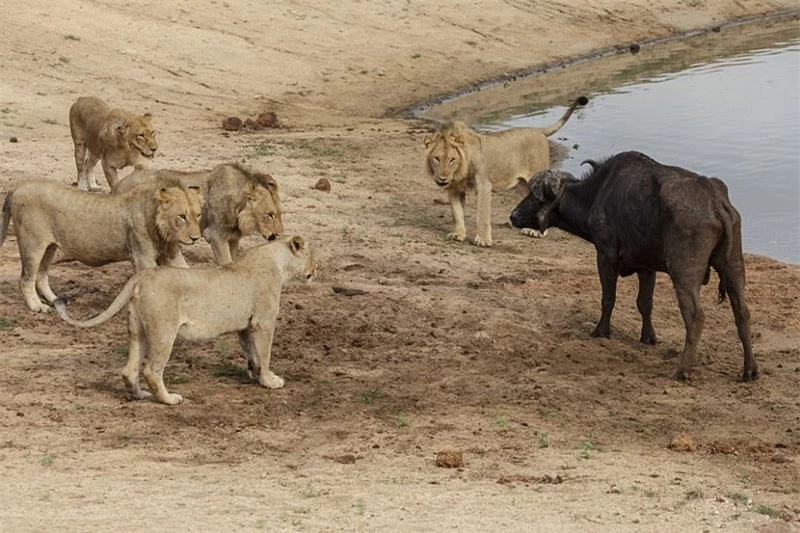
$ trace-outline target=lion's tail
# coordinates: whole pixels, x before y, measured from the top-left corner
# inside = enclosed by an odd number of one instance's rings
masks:
[[[555,133],[561,128],[562,128],[577,107],[585,105],[589,102],[587,96],[580,96],[574,101],[558,121],[547,127],[540,129],[545,136],[550,136]]]
[[[11,217],[11,207],[12,197],[13,191],[9,191],[6,196],[2,209],[2,215],[0,215],[0,246],[2,246],[7,235],[10,221]]]
[[[66,322],[74,326],[88,328],[104,323],[120,311],[130,300],[134,292],[138,287],[138,276],[134,275],[125,285],[121,291],[107,309],[96,316],[90,319],[82,321],[71,318],[67,313],[66,307],[67,301],[65,298],[59,298],[52,303],[60,317]]]

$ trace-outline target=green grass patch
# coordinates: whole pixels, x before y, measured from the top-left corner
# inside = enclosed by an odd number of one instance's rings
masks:
[[[16,327],[18,324],[18,320],[14,318],[0,317],[0,330],[5,329],[10,329]]]

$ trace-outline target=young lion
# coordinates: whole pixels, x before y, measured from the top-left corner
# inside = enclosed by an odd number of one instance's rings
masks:
[[[270,241],[283,233],[281,206],[278,184],[271,175],[252,171],[238,164],[222,164],[210,170],[188,172],[172,170],[137,170],[117,183],[112,189],[112,194],[127,191],[143,183],[149,183],[165,177],[178,180],[185,185],[199,186],[205,199],[201,224],[203,236],[210,242],[217,263],[223,265],[231,262],[236,255],[241,237],[257,232]]]
[[[68,258],[94,266],[131,259],[137,271],[161,263],[186,267],[180,252],[180,244],[192,244],[200,238],[199,218],[201,213],[202,197],[199,190],[165,182],[147,187],[142,187],[123,195],[101,195],[79,191],[60,183],[49,181],[30,181],[17,184],[6,196],[0,220],[0,247],[4,242],[10,220],[14,224],[22,263],[21,290],[30,309],[34,311],[49,311],[49,307],[40,300],[36,290],[47,302],[58,299],[49,286],[48,270],[59,248]]]
[[[434,180],[439,187],[447,191],[455,224],[454,231],[447,236],[450,240],[463,241],[466,236],[464,217],[464,207],[466,192],[472,189],[477,190],[477,233],[473,244],[485,247],[492,246],[491,227],[491,193],[509,189],[515,186],[522,197],[528,194],[527,182],[535,173],[549,166],[549,146],[547,137],[558,131],[566,122],[578,105],[585,105],[589,100],[582,96],[575,100],[559,120],[547,128],[513,128],[503,131],[486,134],[477,134],[460,121],[445,124],[433,135],[427,135],[424,140],[426,151],[426,171]]]
[[[316,267],[312,252],[301,237],[287,237],[252,248],[234,262],[222,267],[190,269],[163,267],[141,271],[131,278],[108,308],[92,319],[81,321],[68,317],[63,299],[53,303],[60,317],[74,326],[90,327],[104,323],[128,304],[129,358],[122,374],[128,392],[136,400],[154,395],[158,401],[171,405],[182,401],[181,395],[168,392],[163,381],[163,371],[169,359],[176,336],[189,340],[210,339],[227,332],[238,332],[240,343],[246,357],[251,378],[268,388],[281,388],[285,381],[269,369],[273,336],[277,318],[282,285],[291,278],[302,278],[309,282],[315,274]],[[139,372],[144,360],[142,372],[152,393],[141,390],[139,384]]]
[[[98,97],[80,97],[71,105],[69,113],[70,128],[74,146],[74,153],[78,176],[78,189],[85,191],[97,191],[102,190],[92,175],[92,170],[100,159],[109,186],[113,188],[118,180],[117,170],[132,165],[137,167],[140,156],[152,160],[158,147],[154,132],[150,113],[139,116],[119,108],[111,108]]]

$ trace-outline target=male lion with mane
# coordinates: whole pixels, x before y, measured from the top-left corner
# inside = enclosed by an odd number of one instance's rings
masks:
[[[473,189],[477,190],[477,234],[473,241],[477,246],[487,247],[492,245],[491,228],[491,194],[515,187],[523,197],[528,193],[527,182],[535,173],[549,166],[550,150],[547,138],[559,130],[567,121],[577,106],[587,104],[588,100],[584,95],[575,100],[559,120],[546,128],[516,128],[485,134],[476,133],[462,122],[450,122],[442,125],[434,135],[426,135],[424,141],[426,152],[425,170],[439,187],[447,191],[454,220],[454,231],[446,235],[449,240],[463,241],[466,237],[464,210],[466,192]]]
[[[78,176],[77,188],[84,191],[98,191],[102,189],[91,174],[93,169],[100,160],[109,187],[113,188],[118,180],[118,169],[133,165],[136,169],[140,157],[152,160],[158,148],[150,112],[140,116],[119,108],[111,108],[98,97],[80,97],[70,106],[69,117],[70,127],[74,148],[74,153]]]
[[[158,401],[171,406],[184,400],[181,395],[168,392],[163,381],[163,371],[169,359],[176,336],[188,340],[210,339],[229,332],[237,332],[247,361],[250,376],[266,388],[281,388],[285,381],[269,369],[272,343],[278,312],[282,285],[291,278],[301,278],[309,282],[317,270],[311,249],[301,237],[294,236],[251,248],[235,261],[222,267],[187,269],[160,267],[139,272],[131,278],[108,308],[92,319],[80,321],[67,316],[65,300],[57,300],[54,305],[61,318],[75,326],[90,327],[104,323],[128,304],[129,357],[122,374],[128,393],[136,400],[154,395]],[[151,393],[141,390],[139,383],[141,363]]]
[[[121,180],[112,190],[112,194],[128,191],[139,185],[167,177],[178,180],[185,185],[200,187],[205,199],[201,224],[203,236],[210,242],[216,261],[219,265],[229,264],[236,255],[241,237],[257,232],[270,241],[283,233],[281,206],[278,184],[271,175],[252,171],[238,164],[222,164],[210,170],[188,172],[172,170],[138,170]]]
[[[123,195],[101,195],[77,190],[61,183],[49,181],[30,181],[17,184],[6,196],[0,219],[0,247],[8,231],[9,222],[13,220],[22,264],[20,287],[30,309],[34,311],[48,311],[50,307],[38,299],[40,294],[48,303],[58,299],[49,286],[48,270],[58,249],[68,258],[93,266],[97,266],[116,261],[131,260],[137,270],[162,264],[186,267],[186,263],[180,253],[180,244],[193,244],[201,237],[199,222],[203,196],[197,188],[186,188],[177,183],[164,182],[140,188]]]

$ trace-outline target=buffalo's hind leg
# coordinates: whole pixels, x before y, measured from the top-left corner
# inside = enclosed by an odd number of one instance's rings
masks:
[[[657,343],[657,337],[651,319],[653,303],[653,296],[656,278],[656,273],[653,271],[638,271],[639,286],[639,290],[637,298],[637,307],[642,317],[642,327],[640,340],[642,343],[654,345]]]
[[[738,335],[744,349],[744,363],[741,378],[744,382],[752,381],[758,379],[759,375],[757,363],[753,354],[751,343],[750,318],[750,313],[745,300],[745,271],[743,263],[739,265],[726,265],[722,272],[723,278],[735,319]]]
[[[684,268],[677,268],[670,272],[686,331],[685,346],[678,367],[675,378],[682,381],[689,380],[694,362],[699,341],[701,336],[705,318],[700,302],[699,293],[700,287],[705,274],[705,267],[699,269],[688,266]]]

